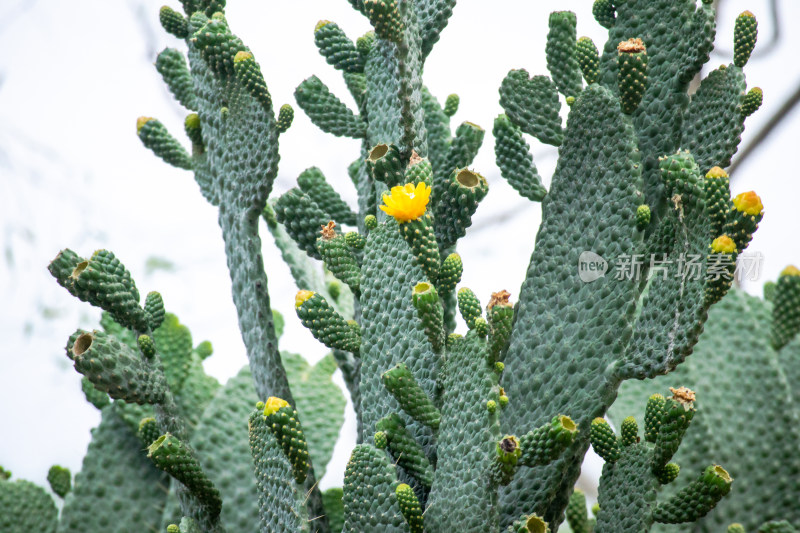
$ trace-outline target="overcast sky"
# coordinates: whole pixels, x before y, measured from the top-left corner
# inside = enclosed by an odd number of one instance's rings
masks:
[[[160,29],[157,12],[164,0],[86,0],[77,3],[54,0],[1,0],[0,5],[0,263],[0,378],[1,464],[17,476],[44,484],[48,467],[56,462],[77,471],[99,413],[82,398],[79,377],[64,354],[63,345],[76,327],[94,328],[100,312],[69,296],[46,272],[47,263],[65,246],[87,256],[97,248],[111,248],[132,272],[142,293],[160,290],[168,308],[193,330],[195,341],[212,340],[216,353],[204,363],[208,372],[224,382],[247,362],[238,330],[216,211],[202,199],[190,173],[167,166],[143,148],[134,131],[138,115],[157,117],[181,140],[185,110],[174,102],[151,63],[164,46],[185,47]],[[548,13],[557,3],[526,0],[462,0],[426,65],[425,83],[440,100],[454,91],[462,98],[453,126],[467,119],[489,129],[500,110],[497,89],[508,69],[523,68],[534,74],[546,74],[544,50]],[[354,39],[371,27],[345,0],[307,0],[303,2],[230,0],[227,15],[231,27],[256,54],[276,105],[294,103],[293,90],[304,78],[316,73],[341,99],[352,104],[340,74],[327,65],[314,46],[313,30],[318,19],[334,20]],[[494,162],[493,142],[489,134],[474,167],[488,178],[491,190],[459,248],[465,263],[463,283],[485,300],[492,291],[507,288],[516,301],[540,219],[540,206],[519,197],[500,177]],[[767,143],[732,176],[734,194],[753,189],[762,196],[767,214],[750,249],[764,254],[762,280],[746,284],[746,290],[758,294],[763,280],[774,279],[787,263],[800,261],[798,200],[800,189],[795,161],[800,135],[800,117],[796,111],[786,118]],[[281,167],[274,194],[291,188],[298,173],[308,166],[318,165],[351,205],[356,196],[344,169],[358,156],[358,142],[321,133],[298,108],[293,126],[281,139]],[[783,29],[778,46],[753,58],[746,69],[749,85],[764,88],[764,107],[747,122],[743,145],[800,82],[800,36],[789,21],[800,21],[800,2],[778,1]],[[327,351],[298,323],[293,310],[294,285],[265,230],[265,257],[273,305],[288,318],[282,346],[315,361]],[[733,21],[740,10],[749,9],[759,17],[761,44],[768,42],[774,30],[765,0],[724,0],[712,66],[731,62]],[[561,0],[557,6],[578,13],[578,34],[591,36],[601,47],[606,33],[590,16],[591,0]],[[355,432],[350,416],[322,487],[339,485]],[[547,184],[555,164],[555,150],[532,141],[536,162]]]

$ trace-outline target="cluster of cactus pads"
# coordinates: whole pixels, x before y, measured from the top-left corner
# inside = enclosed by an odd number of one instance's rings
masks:
[[[53,491],[65,500],[60,513],[45,490],[0,471],[0,530],[4,531],[333,532],[556,532],[566,519],[573,533],[645,532],[651,530],[718,531],[792,531],[800,522],[800,461],[796,450],[800,395],[800,270],[787,268],[765,302],[731,290],[735,260],[747,247],[764,212],[753,191],[732,198],[727,172],[748,116],[761,106],[761,89],[746,89],[743,69],[756,43],[756,17],[745,11],[735,21],[734,62],[711,71],[688,93],[714,46],[716,12],[708,0],[595,0],[592,13],[609,34],[601,52],[588,37],[578,39],[573,12],[551,13],[546,50],[549,77],[512,69],[500,85],[501,114],[494,122],[496,160],[503,177],[521,196],[542,204],[543,220],[516,304],[501,286],[484,307],[474,291],[459,285],[464,266],[456,250],[488,188],[487,179],[470,167],[484,139],[484,129],[470,122],[450,128],[460,100],[451,94],[442,106],[423,84],[424,62],[447,24],[456,0],[348,0],[374,28],[353,42],[335,22],[321,21],[314,30],[315,42],[328,63],[341,72],[357,108],[353,111],[313,75],[294,92],[298,106],[324,131],[361,140],[361,151],[347,170],[359,197],[357,211],[350,208],[315,166],[302,172],[294,189],[269,200],[278,165],[278,142],[295,115],[288,103],[275,114],[269,88],[252,52],[229,28],[223,0],[182,0],[184,14],[165,6],[159,14],[164,29],[187,43],[188,55],[166,48],[155,64],[176,99],[191,112],[184,121],[190,152],[156,119],[141,117],[136,126],[142,143],[169,164],[192,171],[204,197],[218,209],[238,317],[250,365],[223,386],[203,372],[202,361],[213,352],[208,342],[193,346],[191,335],[153,291],[142,301],[131,274],[110,251],[96,251],[89,259],[64,249],[50,265],[50,272],[72,295],[104,310],[100,330],[75,332],[66,345],[89,401],[103,413],[78,476],[55,466],[48,477]],[[283,319],[270,308],[259,227],[262,218],[295,279],[297,318],[332,352],[314,366],[277,347]],[[342,488],[318,489],[343,420],[344,395],[330,380],[339,368],[358,417],[358,442],[350,457]],[[575,483],[589,445],[606,461],[593,517]],[[524,133],[559,148],[559,159],[548,190],[540,177]],[[614,266],[590,280],[580,275],[585,252]],[[457,311],[469,330],[455,334]]]

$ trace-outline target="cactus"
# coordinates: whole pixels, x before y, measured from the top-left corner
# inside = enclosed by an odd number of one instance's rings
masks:
[[[454,10],[455,0],[349,0],[375,30],[353,40],[333,21],[321,21],[314,30],[314,42],[327,63],[342,74],[356,106],[351,110],[317,75],[302,80],[293,94],[298,106],[323,131],[361,141],[348,172],[357,193],[356,210],[313,165],[299,175],[296,187],[271,200],[281,135],[289,135],[295,109],[287,103],[275,113],[267,79],[253,53],[229,28],[223,0],[182,0],[184,14],[165,6],[158,15],[165,30],[186,42],[188,56],[170,48],[159,55],[155,66],[179,103],[192,112],[184,120],[189,150],[155,118],[139,118],[136,131],[144,146],[172,166],[192,172],[204,198],[217,209],[248,366],[222,387],[202,370],[211,345],[197,345],[156,291],[142,299],[131,274],[114,254],[102,249],[86,259],[67,249],[54,258],[49,271],[70,294],[103,310],[102,330],[74,332],[66,345],[87,397],[103,414],[72,492],[62,471],[53,472],[53,490],[67,497],[59,520],[50,501],[26,485],[0,478],[2,506],[20,514],[21,498],[42,509],[29,529],[100,532],[121,524],[138,531],[435,532],[556,532],[565,516],[575,533],[645,531],[676,522],[697,530],[737,520],[752,529],[766,520],[798,520],[790,507],[800,493],[788,448],[797,438],[794,421],[800,373],[781,359],[796,353],[800,294],[796,269],[787,269],[774,287],[773,303],[750,304],[730,289],[735,265],[763,218],[763,204],[753,191],[731,198],[728,167],[748,118],[762,103],[760,89],[747,91],[743,69],[755,46],[758,25],[749,11],[736,19],[734,63],[710,72],[691,97],[687,87],[709,58],[715,34],[715,12],[709,0],[594,0],[593,15],[610,34],[601,52],[589,38],[577,38],[575,14],[564,10],[550,15],[545,52],[550,77],[515,68],[499,83],[501,113],[493,124],[496,161],[503,177],[521,196],[542,204],[543,219],[524,281],[512,306],[508,290],[478,295],[460,284],[464,266],[456,250],[489,190],[488,180],[473,165],[486,131],[470,121],[450,126],[461,100],[453,93],[441,105],[423,83],[424,64]],[[271,310],[259,226],[262,217],[297,286],[297,318],[332,352],[315,365],[277,347],[284,320]],[[726,402],[695,355],[710,310],[705,342],[748,365],[751,351],[768,354],[767,380],[781,399],[776,404],[750,388],[751,401]],[[342,488],[320,492],[318,485],[342,423],[344,400],[330,378],[340,368],[358,418],[358,443],[350,457]],[[587,514],[585,495],[573,489],[589,444],[605,459],[596,521]],[[693,392],[678,387],[670,398],[652,394],[637,421],[645,380],[673,372],[705,398],[695,416]],[[558,148],[559,158],[549,189],[544,186],[525,134]],[[759,326],[735,328],[738,335],[759,337],[732,347],[713,323],[715,313]],[[786,476],[758,464],[765,434],[785,456]],[[612,408],[619,436],[604,418],[621,388],[623,401],[636,388],[636,403]],[[696,477],[676,492],[669,489],[682,470]],[[737,368],[715,362],[729,386]],[[700,461],[724,454],[726,469]],[[468,329],[456,334],[456,308]],[[668,496],[656,504],[656,493],[663,484]]]

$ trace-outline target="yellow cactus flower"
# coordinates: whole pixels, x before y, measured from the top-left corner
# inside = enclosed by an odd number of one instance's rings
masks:
[[[800,269],[799,269],[793,265],[788,265],[780,274],[780,276],[800,276]]]
[[[706,178],[727,178],[729,177],[725,170],[718,166],[714,166],[716,167],[712,167],[706,175]]]
[[[411,183],[400,186],[392,187],[390,195],[383,195],[383,201],[385,205],[380,206],[380,209],[397,220],[397,222],[402,223],[418,219],[424,215],[430,198],[431,187],[422,182],[415,186]]]
[[[753,191],[738,194],[733,200],[733,204],[738,211],[746,213],[746,214],[756,216],[762,214],[763,210],[763,205],[759,196]]]
[[[156,119],[150,117],[142,116],[137,119],[137,134],[140,132],[144,125],[151,121]]]
[[[282,399],[277,397],[270,397],[267,401],[264,408],[263,412],[264,416],[269,416],[273,414],[283,407],[289,406],[289,403]]]
[[[295,300],[295,306],[298,310],[302,305],[304,303],[316,294],[312,291],[305,290],[301,290],[297,292]]]
[[[731,254],[736,252],[736,247],[735,243],[731,238],[726,235],[721,236],[716,238],[711,244],[711,249],[716,253],[722,253]]]

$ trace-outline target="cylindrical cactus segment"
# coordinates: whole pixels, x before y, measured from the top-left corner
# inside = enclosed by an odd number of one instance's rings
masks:
[[[404,167],[401,155],[397,146],[390,144],[378,144],[370,151],[366,160],[367,168],[374,180],[383,182],[390,188],[401,184],[404,178]]]
[[[294,116],[294,111],[293,107],[289,104],[284,104],[280,107],[278,116],[276,120],[276,128],[279,134],[285,133],[291,126],[293,122]]]
[[[466,287],[461,287],[458,292],[458,306],[462,317],[470,329],[474,329],[476,325],[476,320],[482,316],[482,307],[479,300],[472,290]]]
[[[161,7],[159,14],[160,22],[165,31],[180,39],[185,39],[188,35],[188,22],[185,16],[177,12],[168,6],[165,5]]]
[[[455,169],[447,181],[443,191],[437,194],[439,200],[435,209],[435,231],[437,240],[441,249],[446,249],[454,245],[458,239],[466,234],[466,230],[472,223],[471,219],[478,207],[479,202],[488,194],[488,183],[483,176],[468,169]]]
[[[164,303],[161,294],[155,291],[150,291],[145,298],[144,310],[148,317],[148,323],[151,330],[155,330],[163,323],[165,315]]]
[[[709,247],[705,285],[705,304],[709,306],[720,301],[732,286],[736,264],[737,248],[735,241],[727,235],[722,235],[713,240]]]
[[[233,60],[233,65],[237,80],[246,88],[249,93],[267,109],[271,112],[272,100],[261,70],[252,53],[248,51],[243,50],[236,53]]]
[[[314,35],[316,45],[328,63],[338,70],[349,73],[358,73],[363,72],[365,59],[358,51],[355,44],[351,41],[340,27],[335,23],[328,21],[320,21],[315,28]]]
[[[150,149],[154,154],[170,165],[187,170],[192,170],[193,168],[191,157],[183,147],[167,130],[161,122],[153,118],[147,117],[140,117],[137,121],[137,132],[140,139],[146,148]]]
[[[317,248],[327,267],[334,276],[348,285],[355,295],[360,293],[360,282],[361,274],[359,265],[352,251],[345,241],[345,237],[335,231],[335,223],[331,220],[321,231],[322,236],[317,239]]]
[[[695,396],[694,392],[684,387],[678,389],[670,388],[674,395],[666,401],[661,419],[661,423],[653,452],[652,467],[655,472],[668,463],[677,450],[696,412],[694,406]]]
[[[427,213],[418,218],[409,220],[400,224],[400,230],[404,238],[411,248],[415,261],[423,270],[431,283],[435,283],[438,277],[440,264],[440,258],[439,249],[434,232],[432,218]],[[418,187],[422,186],[425,187],[425,183],[420,183]]]
[[[509,291],[502,290],[492,294],[491,298],[487,307],[487,314],[489,326],[489,338],[488,345],[490,358],[493,360],[499,360],[508,342],[512,328],[514,311],[513,307],[509,301],[510,295]]]
[[[578,39],[576,46],[576,55],[584,78],[587,84],[597,83],[599,75],[599,53],[597,48],[591,38],[585,36]]]
[[[197,103],[193,80],[186,60],[183,54],[176,49],[170,48],[165,48],[157,57],[155,65],[158,72],[177,101],[187,109],[196,109]]]
[[[414,151],[405,170],[404,183],[411,183],[416,187],[419,183],[423,183],[429,186],[433,184],[433,171],[431,163],[429,159],[419,157]]]
[[[357,251],[363,250],[366,245],[366,238],[362,235],[356,231],[352,231],[345,234],[344,235],[345,242],[350,249]]]
[[[523,435],[519,439],[522,452],[519,463],[521,465],[531,467],[543,465],[555,460],[573,441],[578,431],[577,425],[570,417],[563,415],[557,415],[549,422]]]
[[[184,119],[184,131],[192,143],[192,150],[194,155],[199,155],[203,153],[205,149],[202,137],[202,126],[199,117],[196,113],[191,113]]]
[[[58,465],[53,465],[49,470],[47,476],[48,483],[55,494],[62,498],[64,498],[71,489],[71,473],[69,469]]]
[[[156,354],[156,347],[155,343],[151,337],[147,335],[140,335],[137,339],[137,344],[140,352],[144,358],[149,360],[153,358]]]
[[[192,451],[176,437],[169,433],[165,433],[148,447],[148,456],[157,468],[167,473],[185,485],[195,498],[202,503],[212,517],[217,517],[221,510],[222,501],[219,492],[204,472],[199,462]]]
[[[566,519],[573,533],[591,533],[588,514],[586,497],[584,492],[576,488],[570,497],[566,510]]]
[[[613,463],[620,459],[620,449],[618,440],[613,430],[605,419],[598,417],[593,420],[591,424],[590,437],[592,447],[596,453],[608,463]]]
[[[595,0],[592,8],[592,12],[595,19],[600,25],[607,29],[611,29],[615,25],[616,17],[616,11],[611,0]]]
[[[731,200],[733,205],[729,210],[727,224],[724,232],[736,242],[736,248],[739,253],[743,252],[749,244],[763,217],[764,209],[761,199],[754,191],[749,191],[739,194]]]
[[[638,432],[638,425],[635,418],[631,416],[628,416],[622,422],[620,432],[620,444],[623,446],[629,446],[635,444],[640,440]]]
[[[206,19],[205,24],[194,33],[192,40],[201,52],[211,71],[220,78],[225,79],[235,74],[234,67],[234,58],[239,51],[248,51],[241,40],[231,33],[225,20],[221,18],[214,18],[210,20]],[[196,13],[190,19],[190,26],[195,24]],[[250,66],[244,65],[245,69],[249,70]]]
[[[305,193],[297,188],[292,188],[281,196],[274,204],[274,212],[276,220],[284,225],[287,232],[298,245],[302,249],[312,257],[322,259],[316,247],[316,240],[322,227],[326,226],[332,218],[331,214],[327,212]]]
[[[156,421],[153,417],[142,418],[139,424],[137,435],[144,446],[147,447],[157,440],[162,434]]]
[[[398,0],[364,0],[363,5],[367,16],[375,31],[375,35],[379,38],[398,43],[402,41],[404,30],[404,25],[398,7]]]
[[[699,478],[680,491],[667,501],[659,504],[653,509],[653,517],[656,522],[673,524],[693,522],[704,516],[715,507],[720,500],[730,492],[733,479],[724,468],[718,465],[713,465],[706,468]]]
[[[649,397],[645,411],[645,441],[655,443],[661,426],[661,421],[665,411],[666,405],[666,400],[662,394],[654,394]]]
[[[772,346],[777,350],[781,349],[793,339],[800,331],[800,269],[790,264],[781,272],[774,290],[771,331],[770,338]]]
[[[270,397],[265,403],[263,414],[266,418],[271,431],[281,446],[292,467],[293,475],[297,483],[303,483],[306,478],[310,464],[307,444],[304,433],[299,421],[297,412],[288,402],[276,397]]]
[[[551,13],[549,17],[549,30],[545,48],[548,69],[554,82],[561,93],[567,97],[571,96],[577,97],[582,90],[581,70],[577,56],[576,42],[577,38],[576,29],[577,21],[575,13],[568,11],[557,11]]]
[[[754,87],[747,92],[744,100],[741,106],[741,112],[744,117],[748,117],[757,111],[761,106],[763,102],[763,93],[762,89],[758,87]]]
[[[437,292],[432,284],[425,282],[420,282],[414,288],[412,292],[412,301],[422,323],[429,341],[435,353],[441,353],[445,344],[445,336],[443,317],[443,309]]]
[[[642,40],[637,38],[633,38],[618,44],[618,82],[621,108],[624,113],[631,114],[636,110],[643,97],[647,83],[647,73],[648,57],[645,46]]]
[[[653,472],[657,480],[662,484],[668,484],[675,480],[678,476],[680,472],[680,466],[676,463],[672,462],[667,464],[663,467]]]
[[[375,437],[376,447],[381,448],[379,434],[383,434],[387,444],[382,448],[387,448],[397,463],[425,489],[430,489],[434,475],[434,469],[422,448],[407,429],[400,416],[395,412],[378,421],[376,425],[377,430]]]
[[[460,281],[463,271],[463,264],[460,255],[456,253],[452,253],[446,257],[441,266],[437,283],[437,288],[441,294],[449,294],[453,292]]]
[[[495,154],[497,163],[501,171],[501,175],[520,195],[533,201],[542,201],[547,191],[543,185],[528,144],[524,137],[520,128],[511,122],[507,115],[501,114],[495,119],[493,127],[493,134],[495,138]]]
[[[757,41],[758,27],[757,21],[753,13],[749,11],[743,11],[737,18],[735,22],[734,33],[734,64],[739,67],[744,67],[747,63],[751,55]]]
[[[163,402],[167,389],[167,383],[163,373],[148,366],[135,351],[123,344],[114,337],[103,332],[95,330],[91,333],[84,333],[77,338],[72,347],[73,359],[76,370],[88,378],[97,389],[106,392],[113,398],[139,404],[157,404]]]
[[[638,207],[636,211],[636,226],[638,231],[643,231],[649,226],[651,218],[651,211],[648,205],[644,204]]]
[[[508,485],[511,481],[515,472],[522,453],[519,439],[515,436],[511,435],[507,435],[496,442],[495,463],[492,468],[494,477],[493,481],[502,486]]]
[[[324,297],[311,291],[301,290],[296,294],[295,305],[296,311],[304,326],[308,328],[316,339],[331,349],[338,349],[358,354],[360,349],[361,338],[359,333],[347,323],[345,319],[330,306]]]
[[[87,377],[83,376],[81,380],[81,387],[87,401],[93,405],[96,408],[101,410],[111,402],[107,393],[96,388],[93,384]]]
[[[396,491],[397,500],[402,514],[408,525],[411,533],[423,533],[424,529],[424,524],[422,508],[418,499],[412,488],[408,484],[402,483],[397,486]]]
[[[406,413],[420,423],[436,431],[439,427],[441,420],[440,412],[434,405],[423,389],[419,385],[411,372],[405,364],[400,363],[382,375],[382,381],[387,390],[392,394]]]
[[[706,209],[710,224],[710,235],[721,235],[724,233],[728,215],[731,207],[730,192],[730,180],[728,175],[722,168],[715,166],[710,169],[705,176],[704,185]]]
[[[449,117],[454,116],[458,110],[460,101],[460,98],[458,94],[451,94],[446,97],[444,108],[443,106],[443,112]]]

